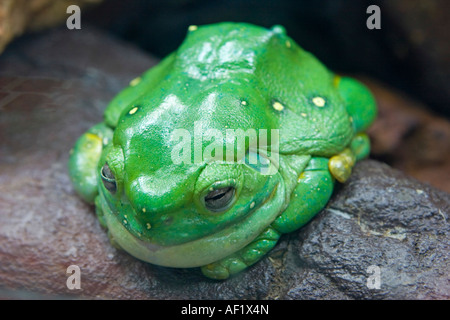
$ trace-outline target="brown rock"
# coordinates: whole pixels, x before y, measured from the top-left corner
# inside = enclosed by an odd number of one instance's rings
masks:
[[[450,122],[446,119],[435,115],[427,110],[426,106],[412,100],[404,94],[387,88],[373,80],[361,79],[370,87],[376,98],[379,111],[378,117],[368,132],[372,141],[372,156],[385,162],[394,167],[399,169],[420,180],[428,183],[444,191],[450,192],[450,144]]]

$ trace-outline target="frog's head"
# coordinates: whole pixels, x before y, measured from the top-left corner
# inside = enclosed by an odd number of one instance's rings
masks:
[[[194,97],[177,95],[173,93],[143,101],[128,108],[122,115],[114,134],[113,143],[105,149],[99,168],[99,182],[102,205],[108,227],[117,242],[127,251],[141,259],[155,264],[177,267],[191,267],[204,265],[224,257],[245,246],[263,231],[282,211],[284,205],[285,189],[277,169],[276,157],[269,156],[270,152],[264,152],[261,143],[254,143],[251,136],[254,128],[256,136],[272,132],[257,130],[277,127],[258,105],[266,102],[261,94],[244,89],[241,83],[222,83],[220,93],[214,84],[206,88]],[[226,146],[221,156],[218,150],[211,152],[215,142]],[[236,139],[243,132],[250,136],[243,145]],[[195,102],[197,107],[188,106]]]

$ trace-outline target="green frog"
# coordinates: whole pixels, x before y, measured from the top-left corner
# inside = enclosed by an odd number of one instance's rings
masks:
[[[240,272],[258,261],[275,246],[281,235],[299,229],[325,207],[331,196],[336,183],[344,183],[349,177],[355,163],[369,155],[370,141],[365,131],[376,117],[376,103],[370,91],[361,83],[351,78],[334,74],[312,55],[297,45],[279,24],[269,29],[249,24],[224,22],[205,26],[190,26],[185,39],[179,48],[141,76],[135,79],[109,103],[105,111],[103,121],[95,125],[78,139],[70,154],[69,171],[75,189],[86,202],[94,203],[99,221],[107,230],[112,243],[137,258],[156,265],[183,268],[199,267],[205,276],[215,279],[223,279]]]

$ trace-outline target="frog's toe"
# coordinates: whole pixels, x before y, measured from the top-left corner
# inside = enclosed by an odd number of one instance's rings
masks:
[[[335,179],[342,183],[348,180],[351,174],[354,165],[356,160],[355,156],[351,149],[347,148],[341,153],[330,158],[328,164],[330,173],[332,174]]]
[[[280,233],[271,227],[269,227],[251,243],[239,251],[219,261],[206,265],[201,268],[203,274],[210,278],[222,280],[226,279],[230,276],[238,273],[245,269],[259,260],[269,251],[274,247],[280,237]]]
[[[237,257],[233,256],[207,265],[201,268],[202,273],[206,276],[213,279],[222,280],[227,279],[231,275],[239,272],[248,267],[242,260]]]
[[[223,266],[218,263],[211,263],[213,264],[209,264],[202,267],[201,268],[202,273],[207,277],[212,279],[223,280],[228,278],[229,277],[229,273],[227,269]]]

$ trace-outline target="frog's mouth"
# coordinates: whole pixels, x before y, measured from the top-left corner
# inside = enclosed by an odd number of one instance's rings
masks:
[[[283,182],[278,182],[274,187],[270,196],[252,213],[238,223],[230,226],[220,231],[195,240],[180,244],[171,246],[163,246],[141,240],[137,238],[128,231],[112,213],[109,207],[102,200],[104,215],[109,230],[117,243],[126,251],[137,258],[150,263],[163,266],[185,268],[202,266],[219,260],[241,249],[250,243],[268,227],[277,217],[281,212],[283,207],[285,196],[285,188]]]

